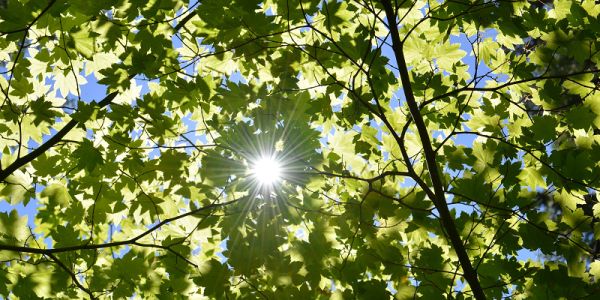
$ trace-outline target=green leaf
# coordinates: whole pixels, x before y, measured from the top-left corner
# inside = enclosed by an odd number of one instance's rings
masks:
[[[87,31],[88,30],[82,30],[75,32],[70,35],[74,43],[75,49],[86,58],[90,59],[96,51],[95,42],[95,36],[94,38],[95,33]]]
[[[93,145],[91,141],[86,139],[81,142],[77,148],[73,153],[73,157],[77,158],[77,166],[82,169],[84,169],[91,173],[99,166],[103,164],[103,160],[102,153],[98,148]]]
[[[584,106],[579,106],[572,109],[566,114],[566,118],[569,123],[573,128],[578,129],[589,129],[593,125],[596,118],[596,114],[589,109],[588,107]]]
[[[20,217],[16,210],[11,210],[10,213],[0,213],[0,243],[10,245],[21,245],[31,234],[27,225],[27,216]]]
[[[531,128],[533,132],[535,139],[545,142],[555,138],[556,134],[556,128],[557,122],[553,117],[549,116],[543,116],[539,117],[535,117],[533,120],[533,124]]]
[[[29,201],[29,197],[33,195],[33,189],[30,188],[32,182],[32,178],[27,174],[19,170],[17,170],[5,179],[5,184],[0,185],[0,199],[7,201],[12,205],[15,205],[22,202],[26,205]]]
[[[48,186],[42,191],[41,196],[48,198],[48,205],[52,207],[58,206],[61,207],[67,207],[71,203],[72,199],[66,187],[61,184],[53,184]]]
[[[522,169],[521,173],[517,176],[521,182],[522,185],[530,187],[534,189],[538,188],[538,187],[543,189],[547,187],[545,180],[537,169],[533,167],[527,167],[523,169]]]
[[[43,98],[39,98],[38,100],[31,102],[31,110],[34,115],[34,119],[33,123],[38,126],[42,123],[53,123],[54,118],[61,115],[52,108],[52,104],[48,101]]]

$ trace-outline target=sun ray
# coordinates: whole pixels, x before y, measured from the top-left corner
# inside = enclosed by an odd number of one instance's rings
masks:
[[[254,178],[260,185],[265,187],[269,187],[281,180],[282,170],[280,162],[273,156],[263,156],[254,162],[252,164],[250,172]]]

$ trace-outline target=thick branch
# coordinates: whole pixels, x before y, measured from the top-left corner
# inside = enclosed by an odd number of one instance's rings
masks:
[[[62,140],[62,138],[70,132],[79,122],[73,118],[58,132],[43,144],[37,148],[26,155],[17,159],[11,164],[4,169],[0,171],[0,181],[3,181],[15,171],[33,160]],[[107,105],[117,96],[117,92],[113,92],[106,97],[97,104],[101,108]]]
[[[396,23],[396,16],[395,11],[391,4],[390,0],[382,0],[381,2],[385,11],[392,39],[392,47],[400,74],[400,78],[408,107],[422,143],[427,167],[433,187],[435,195],[433,201],[440,215],[441,221],[456,253],[464,273],[464,277],[470,285],[476,299],[484,299],[486,298],[479,282],[477,274],[472,265],[456,227],[445,200],[444,186],[443,186],[435,158],[436,154],[432,146],[428,131],[423,119],[419,112],[419,108],[414,96],[406,63],[402,49],[402,44]]]
[[[178,32],[180,29],[184,27],[187,22],[193,18],[196,14],[195,12],[189,12],[188,15],[187,15],[180,21],[179,22],[174,28],[174,32]]]

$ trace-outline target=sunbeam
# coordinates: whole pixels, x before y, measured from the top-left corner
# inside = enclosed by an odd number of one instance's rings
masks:
[[[281,165],[274,156],[264,156],[252,163],[250,173],[257,181],[261,186],[271,186],[277,182],[281,179],[282,172]]]

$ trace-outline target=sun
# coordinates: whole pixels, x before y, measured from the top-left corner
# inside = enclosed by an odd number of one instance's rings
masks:
[[[281,165],[278,160],[274,157],[270,156],[264,156],[252,163],[250,172],[253,177],[263,186],[271,186],[277,182],[281,179],[282,172]]]

